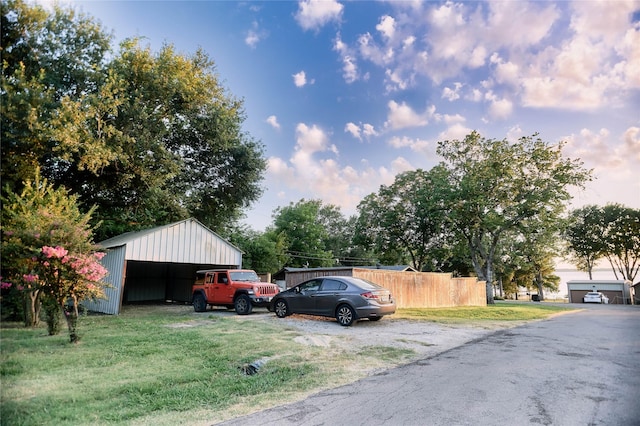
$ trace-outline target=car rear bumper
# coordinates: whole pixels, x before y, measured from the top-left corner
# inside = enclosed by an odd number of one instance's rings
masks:
[[[393,314],[396,310],[396,306],[394,302],[393,304],[377,305],[369,305],[361,307],[356,308],[358,318],[380,317]]]

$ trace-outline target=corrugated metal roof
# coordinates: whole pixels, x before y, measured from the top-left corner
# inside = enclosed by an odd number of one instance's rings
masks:
[[[126,246],[125,260],[132,260],[202,264],[242,265],[242,251],[222,238],[195,219],[192,218],[166,225],[135,232],[126,233],[98,243],[104,249]]]

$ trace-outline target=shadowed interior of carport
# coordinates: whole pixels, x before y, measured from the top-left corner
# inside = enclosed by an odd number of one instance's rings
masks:
[[[196,271],[204,269],[224,269],[235,268],[234,265],[188,264],[128,260],[126,264],[126,273],[122,303],[127,304],[145,302],[163,302],[168,301],[189,303],[191,299],[191,289],[196,276]]]

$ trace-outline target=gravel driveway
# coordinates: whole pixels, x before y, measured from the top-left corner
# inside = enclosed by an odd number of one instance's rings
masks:
[[[341,327],[335,319],[296,314],[282,319],[269,312],[257,311],[248,316],[238,316],[232,312],[214,311],[220,314],[241,320],[249,319],[279,325],[299,331],[301,335],[294,338],[296,342],[310,346],[343,347],[353,350],[359,348],[363,349],[373,346],[383,346],[413,350],[416,358],[422,358],[440,353],[495,332],[500,329],[511,328],[522,324],[524,322],[484,322],[480,324],[448,325],[424,321],[405,320],[387,316],[379,321],[360,320],[349,327]]]

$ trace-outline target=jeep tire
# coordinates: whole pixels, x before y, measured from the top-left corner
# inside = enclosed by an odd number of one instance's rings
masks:
[[[193,296],[193,303],[194,311],[197,312],[205,312],[207,307],[207,305],[206,301],[204,297],[201,293],[198,293]]]
[[[235,310],[238,315],[246,315],[250,314],[252,310],[252,306],[251,299],[245,294],[241,294],[235,299],[234,304]]]

